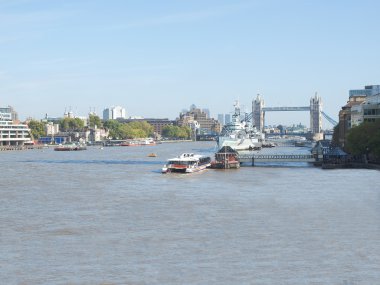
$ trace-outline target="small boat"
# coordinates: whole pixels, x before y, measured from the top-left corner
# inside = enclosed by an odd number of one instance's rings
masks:
[[[157,157],[157,154],[153,153],[151,153],[146,156],[150,157]]]
[[[78,144],[74,144],[75,143],[71,144],[65,144],[63,145],[61,144],[54,148],[55,151],[76,151],[85,150],[87,149],[85,145]]]
[[[199,155],[191,153],[182,153],[179,157],[168,159],[167,163],[162,169],[162,173],[178,172],[181,173],[192,173],[204,170],[211,166],[211,159],[209,156]]]

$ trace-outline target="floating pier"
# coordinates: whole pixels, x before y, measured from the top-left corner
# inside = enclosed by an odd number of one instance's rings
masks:
[[[240,168],[240,162],[238,158],[238,152],[234,150],[230,147],[228,146],[224,146],[216,153],[215,154],[215,161],[211,162],[211,168],[216,169],[235,169]]]

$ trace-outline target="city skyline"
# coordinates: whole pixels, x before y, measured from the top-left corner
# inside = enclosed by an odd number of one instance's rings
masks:
[[[131,116],[166,118],[175,119],[184,107],[194,104],[202,108],[209,108],[212,116],[233,112],[233,101],[239,100],[246,110],[250,110],[252,101],[258,92],[263,96],[266,106],[307,106],[310,99],[317,92],[322,98],[324,111],[336,119],[341,106],[347,101],[349,90],[378,83],[379,73],[372,63],[377,61],[380,41],[376,35],[380,20],[375,13],[380,6],[376,1],[333,1],[306,2],[301,1],[234,1],[192,1],[188,3],[165,1],[108,1],[66,1],[26,0],[0,1],[0,106],[14,106],[22,119],[28,117],[41,118],[47,113],[52,116],[61,116],[69,106],[79,115],[87,114],[94,107],[98,115],[108,106],[123,106]],[[302,122],[309,126],[309,113],[281,113],[268,115],[267,124]]]

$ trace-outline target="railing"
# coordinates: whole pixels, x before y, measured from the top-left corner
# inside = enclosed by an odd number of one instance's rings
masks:
[[[289,154],[291,155],[285,154],[262,155],[252,154],[239,154],[238,158],[240,162],[253,162],[251,163],[258,162],[314,162],[315,160],[314,156],[312,155],[302,155]]]
[[[0,151],[8,151],[23,150],[38,149],[42,149],[43,147],[43,145],[23,145],[17,146],[9,145],[7,146],[0,146]]]

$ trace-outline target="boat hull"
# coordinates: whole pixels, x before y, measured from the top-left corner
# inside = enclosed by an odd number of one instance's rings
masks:
[[[84,146],[59,146],[54,148],[54,151],[78,151],[84,150],[88,149]]]
[[[163,167],[162,169],[162,173],[182,173],[186,174],[199,172],[205,170],[211,166],[211,163],[207,163],[209,164],[200,165],[196,167],[185,167],[171,166],[171,165]]]
[[[192,173],[202,171],[211,166],[211,158],[207,156],[199,155],[195,155],[191,153],[185,153],[180,156],[175,158],[169,159],[166,165],[162,169],[162,173],[169,173],[173,172],[184,173]]]
[[[249,138],[239,139],[238,139],[219,137],[218,140],[218,148],[221,149],[222,147],[226,147],[228,146],[232,148],[234,150],[254,150],[261,149],[262,147],[262,142],[260,142],[256,139]]]

